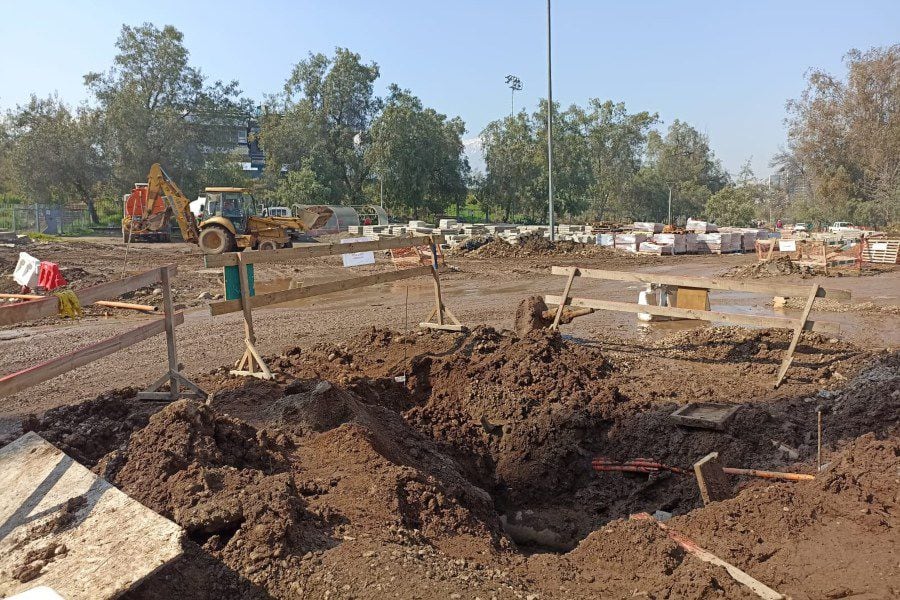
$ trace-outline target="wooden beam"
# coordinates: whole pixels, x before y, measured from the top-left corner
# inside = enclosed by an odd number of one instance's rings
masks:
[[[256,295],[250,298],[250,307],[257,308],[327,294],[416,277],[431,274],[433,268],[429,265],[412,268],[345,279],[291,289]],[[214,316],[242,310],[240,299],[209,303],[210,314]]]
[[[429,245],[431,238],[437,245],[446,242],[443,235],[387,238],[365,242],[314,244],[306,244],[293,247],[268,251],[244,252],[244,263],[283,263],[303,259],[351,253],[424,246]],[[237,252],[214,255],[205,255],[205,261],[206,267],[222,267],[238,264]]]
[[[806,297],[809,292],[809,286],[759,282],[748,282],[723,279],[677,276],[657,274],[629,272],[554,266],[551,270],[552,275],[569,275],[575,269],[581,277],[609,280],[644,283],[653,283],[683,287],[702,288],[729,291],[739,291],[773,296],[794,297]],[[818,297],[841,301],[851,301],[851,292],[847,290],[820,288]]]
[[[566,304],[570,306],[634,313],[645,313],[649,314],[732,324],[789,329],[795,329],[799,320],[790,318],[711,311],[703,311],[671,307],[664,307],[621,302],[576,298],[570,298]],[[817,321],[807,321],[803,329],[830,334],[840,333],[840,324]],[[557,305],[562,301],[560,296],[545,295],[544,300],[547,305]]]
[[[815,284],[808,290],[808,298],[794,331],[791,342],[780,367],[777,376],[775,384],[776,389],[780,385],[793,360],[793,354],[795,350],[808,319],[809,314],[818,294],[819,286]]]
[[[424,328],[447,331],[457,332],[461,332],[465,330],[464,326],[460,324],[443,324],[427,322],[420,322],[418,327]]]
[[[159,282],[161,270],[157,268],[137,275],[75,291],[80,305],[84,306],[92,304],[99,300],[115,298],[125,293],[139,289]],[[0,325],[11,325],[20,322],[34,320],[58,314],[58,299],[54,296],[48,296],[40,300],[34,300],[22,303],[0,307]],[[177,271],[175,265],[167,266],[170,276],[174,276]]]
[[[111,354],[166,331],[165,318],[160,318],[131,330],[90,345],[70,353],[5,376],[0,379],[0,397],[8,396]],[[174,315],[175,326],[184,323],[184,314],[179,312]]]
[[[577,274],[577,269],[571,269],[565,285],[559,305],[550,328],[552,330],[558,329],[563,312],[565,308],[565,300],[569,297],[572,285]]]

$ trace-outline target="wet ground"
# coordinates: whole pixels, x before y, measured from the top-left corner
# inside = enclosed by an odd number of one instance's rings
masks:
[[[654,257],[637,265],[633,257],[546,257],[510,259],[447,257],[442,283],[445,301],[465,325],[485,324],[501,329],[511,329],[517,304],[528,295],[561,293],[566,278],[550,275],[550,267],[556,264],[692,276],[716,276],[734,266],[753,262],[753,255]],[[425,277],[317,297],[253,312],[259,348],[263,354],[276,354],[288,346],[308,346],[321,341],[337,341],[374,326],[402,331],[415,329],[433,307],[433,283]],[[179,359],[190,377],[205,373],[238,359],[243,351],[243,330],[240,312],[211,318],[200,294],[221,294],[223,285],[216,269],[206,269],[195,246],[172,244],[135,244],[129,251],[127,272],[173,263],[180,268],[174,283],[176,302],[186,310],[185,323],[178,329]],[[164,370],[164,341],[161,335],[6,399],[0,417],[0,434],[15,430],[23,415],[96,396],[100,392],[114,387],[147,385]],[[96,313],[74,322],[54,318],[4,330],[0,339],[0,372],[10,373],[129,329],[153,317],[116,310]],[[79,269],[82,281],[92,284],[121,276],[124,254],[119,240],[94,238],[32,245],[25,249],[37,257]],[[378,253],[376,265],[347,269],[342,267],[340,257],[329,257],[288,265],[260,265],[255,276],[259,292],[394,269],[389,259]],[[641,341],[699,326],[691,322],[661,322],[647,326],[630,314],[604,311],[583,317],[562,328],[564,335],[588,340],[612,334]],[[900,336],[900,317],[871,311],[813,311],[812,318],[841,324],[841,338],[865,348],[897,347]],[[867,302],[879,308],[900,306],[900,270],[864,277],[849,276],[814,279],[786,276],[765,279],[766,283],[820,284],[852,291],[854,304]],[[711,296],[712,308],[727,312],[796,316],[798,309],[773,309],[770,296],[715,291]],[[573,296],[633,302],[644,285],[579,278],[573,287]],[[16,251],[2,248],[0,261],[5,273],[11,273]],[[159,302],[149,291],[136,301]],[[3,287],[10,288],[11,280],[3,278]]]

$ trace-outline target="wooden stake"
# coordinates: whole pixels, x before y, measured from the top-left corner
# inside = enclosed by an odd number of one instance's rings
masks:
[[[429,238],[432,257],[432,261],[431,270],[434,283],[435,307],[432,311],[427,321],[418,323],[420,327],[438,330],[462,332],[465,328],[456,317],[443,303],[439,274],[437,246],[433,238]],[[437,323],[430,321],[436,318]],[[449,324],[444,320],[449,319]]]
[[[566,282],[562,296],[552,324],[550,328],[552,330],[557,330],[564,310],[567,303],[574,280],[578,273],[578,268],[572,268]]]
[[[255,347],[256,339],[252,316],[251,298],[249,286],[249,279],[247,273],[247,264],[243,253],[237,253],[240,288],[240,301],[244,319],[245,339],[245,351],[242,357],[230,374],[243,376],[247,375],[268,380],[274,377]]]
[[[181,366],[178,362],[175,332],[176,324],[169,271],[165,267],[160,269],[160,277],[163,293],[164,320],[167,348],[167,356],[168,368],[166,373],[158,379],[146,390],[137,395],[138,399],[151,400],[163,400],[176,401],[181,395],[181,385],[187,389],[186,393],[203,400],[207,398],[207,393],[180,373]],[[169,383],[169,392],[156,391],[167,382]]]
[[[793,355],[802,333],[806,325],[808,317],[819,291],[818,283],[812,286],[801,316],[797,322],[791,342],[780,367],[774,387],[777,388],[781,383],[793,360]]]

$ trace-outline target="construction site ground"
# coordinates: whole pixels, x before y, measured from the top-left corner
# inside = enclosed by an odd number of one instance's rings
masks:
[[[164,371],[165,345],[161,335],[3,400],[0,416],[0,444],[33,430],[138,500],[187,530],[186,554],[129,594],[131,598],[555,598],[756,598],[723,569],[692,557],[653,522],[628,519],[633,513],[662,511],[676,515],[665,524],[790,598],[885,598],[900,596],[900,430],[900,317],[900,270],[880,269],[823,277],[740,271],[757,260],[753,255],[645,256],[580,247],[507,256],[486,251],[448,255],[442,280],[445,302],[471,330],[465,333],[423,333],[416,328],[433,307],[432,282],[425,277],[253,311],[259,348],[277,375],[274,382],[232,377],[227,371],[244,350],[241,313],[211,318],[205,304],[222,290],[221,269],[205,269],[197,248],[184,244],[133,244],[126,265],[119,240],[95,238],[31,243],[22,249],[59,264],[75,289],[164,264],[178,265],[173,291],[187,318],[176,332],[185,373],[214,395],[208,405],[186,400],[171,405],[137,401],[132,396]],[[727,275],[851,290],[851,304],[822,303],[811,317],[842,324],[840,336],[804,333],[785,384],[773,390],[776,371],[790,340],[791,331],[707,326],[681,321],[640,325],[633,314],[598,312],[562,326],[561,335],[544,330],[515,333],[515,313],[527,296],[561,293],[566,278],[549,274],[553,265],[711,277]],[[128,329],[152,317],[118,310],[89,308],[85,317],[72,322],[54,319],[0,330],[0,372],[9,373]],[[703,507],[694,477],[672,473],[595,473],[591,458],[649,458],[685,469],[713,450],[727,466],[815,473],[817,410],[824,409],[824,469],[813,481],[787,482],[734,477],[731,499]],[[339,256],[256,268],[257,292],[394,269],[381,254],[376,265],[344,270]],[[680,428],[668,418],[676,408],[694,400],[742,405],[724,432]],[[795,316],[801,307],[773,308],[771,296],[716,292],[711,302],[722,311]],[[571,295],[634,302],[643,285],[578,279]],[[127,300],[158,304],[161,295],[147,288]],[[16,253],[2,250],[0,272],[10,274]],[[10,279],[4,277],[1,291],[15,291]]]

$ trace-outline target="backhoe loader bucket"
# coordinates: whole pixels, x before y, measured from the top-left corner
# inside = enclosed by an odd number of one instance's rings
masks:
[[[294,215],[294,218],[299,219],[304,225],[307,231],[322,228],[334,214],[332,210],[326,207],[315,207],[313,208],[306,208]]]

